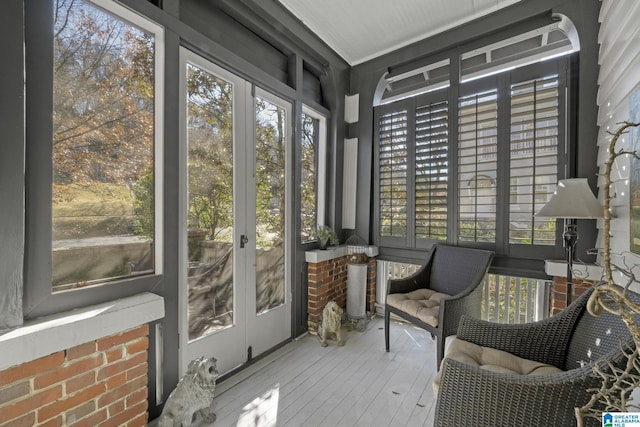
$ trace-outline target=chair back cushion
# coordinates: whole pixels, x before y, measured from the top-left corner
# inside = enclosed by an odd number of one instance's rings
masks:
[[[631,344],[629,330],[619,316],[606,312],[596,317],[590,315],[585,309],[578,321],[569,343],[564,369],[568,370],[580,367],[586,364],[604,359],[612,361],[622,360],[621,343]],[[637,298],[637,294],[631,293]]]
[[[430,288],[438,292],[450,295],[455,295],[470,287],[480,282],[484,277],[493,259],[494,253],[490,251],[444,245],[438,244],[434,249],[435,251],[431,265],[430,278]]]

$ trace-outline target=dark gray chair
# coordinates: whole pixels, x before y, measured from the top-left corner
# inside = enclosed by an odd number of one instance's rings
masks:
[[[522,375],[493,372],[476,366],[472,366],[447,357],[442,363],[434,423],[435,427],[462,426],[507,426],[536,427],[545,425],[554,426],[576,426],[574,408],[584,406],[593,394],[587,390],[601,387],[601,380],[592,374],[592,364],[597,363],[604,367],[609,363],[620,368],[627,362],[621,348],[633,348],[633,342],[626,326],[618,316],[606,313],[598,317],[591,316],[586,310],[586,303],[592,288],[559,314],[539,322],[516,325],[499,324],[463,317],[458,330],[457,338],[485,347],[489,347],[508,352],[519,357],[555,366],[560,372],[541,375]],[[601,426],[601,419],[587,418],[584,426]],[[639,296],[631,292],[632,297],[637,301]],[[598,406],[599,411],[605,408]]]
[[[390,315],[392,313],[430,332],[437,342],[437,366],[439,367],[444,354],[445,337],[456,334],[461,315],[466,314],[475,317],[480,317],[482,294],[482,285],[495,253],[490,251],[437,244],[432,247],[423,266],[414,274],[404,279],[392,279],[388,281],[385,309],[385,339],[386,351],[389,352],[389,337]]]

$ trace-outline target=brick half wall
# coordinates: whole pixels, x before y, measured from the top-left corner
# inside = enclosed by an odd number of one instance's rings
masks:
[[[111,426],[144,426],[148,420],[147,405],[148,340],[149,328],[147,324],[126,331],[79,345],[0,371],[0,427],[41,426],[106,427]]]
[[[551,288],[550,303],[550,315],[552,316],[559,313],[567,307],[566,301],[567,291],[567,279],[564,277],[554,277]],[[572,279],[572,287],[570,299],[571,303],[573,301],[593,285],[593,281],[577,279]]]
[[[341,307],[346,310],[347,290],[347,275],[348,269],[347,256],[340,256],[330,260],[317,262],[308,262],[308,331],[315,334],[322,317],[322,311],[329,300],[333,300]],[[375,257],[369,257],[367,265],[366,308],[369,313],[375,313],[377,263]]]

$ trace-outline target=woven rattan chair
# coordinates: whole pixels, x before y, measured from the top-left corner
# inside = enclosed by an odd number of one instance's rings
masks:
[[[392,313],[430,332],[437,342],[437,362],[438,368],[444,355],[445,337],[456,334],[461,314],[480,318],[482,294],[482,284],[494,256],[493,252],[489,251],[437,244],[432,247],[423,266],[414,274],[404,279],[392,279],[388,281],[385,309],[385,339],[386,351],[389,352],[389,338],[390,314]]]
[[[443,359],[437,400],[434,425],[438,427],[458,426],[525,427],[554,426],[576,426],[574,408],[583,406],[590,398],[591,394],[588,389],[599,388],[601,381],[592,375],[592,363],[621,365],[627,361],[621,349],[633,344],[628,330],[619,317],[606,313],[598,317],[590,316],[586,310],[586,300],[593,290],[589,290],[558,315],[539,322],[517,325],[504,325],[463,317],[459,326],[457,338],[483,346],[503,350],[519,357],[552,365],[563,371],[557,373],[542,375],[518,375],[493,372],[448,358]],[[601,426],[601,420],[586,418],[585,426]],[[639,295],[631,294],[634,299]]]

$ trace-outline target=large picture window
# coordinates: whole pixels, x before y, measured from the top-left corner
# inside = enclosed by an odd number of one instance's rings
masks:
[[[155,273],[157,260],[154,248],[157,232],[155,187],[157,175],[155,167],[157,142],[155,138],[156,64],[157,41],[155,29],[138,18],[135,23],[88,1],[78,0],[57,0],[55,4],[53,50],[53,80],[52,285],[55,292],[129,277]]]
[[[49,0],[43,3],[25,2],[26,138],[26,166],[25,187],[26,201],[24,301],[24,318],[35,317],[98,303],[151,290],[161,282],[163,261],[163,148],[164,28],[113,0]]]

